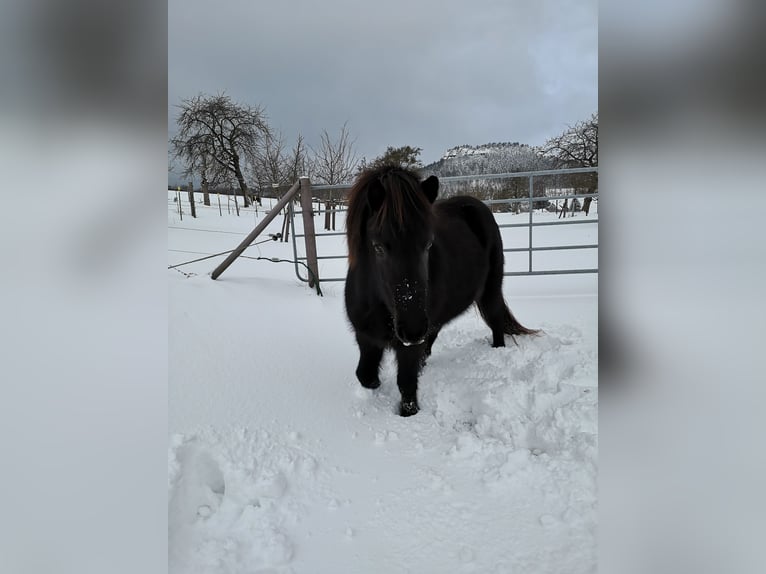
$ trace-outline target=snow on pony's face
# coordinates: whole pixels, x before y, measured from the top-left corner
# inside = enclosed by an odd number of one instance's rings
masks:
[[[421,183],[413,174],[400,170],[377,172],[368,182],[363,180],[352,200],[349,216],[353,226],[357,217],[364,220],[363,226],[349,228],[349,249],[353,266],[362,258],[370,269],[378,296],[383,300],[392,316],[395,336],[405,345],[423,343],[429,328],[427,309],[429,253],[433,238],[433,228],[431,208],[438,189],[438,180],[433,176]]]
[[[373,234],[370,240],[370,247],[373,253],[374,266],[377,282],[378,294],[385,303],[394,320],[394,331],[398,339],[406,345],[423,343],[429,328],[427,308],[429,251],[431,246],[430,236],[420,237],[398,237]]]

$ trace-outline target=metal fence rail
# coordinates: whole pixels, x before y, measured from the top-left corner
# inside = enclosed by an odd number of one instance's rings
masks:
[[[578,220],[567,220],[540,222],[533,222],[534,202],[590,198],[594,199],[598,198],[598,193],[579,193],[552,196],[534,195],[534,178],[547,178],[575,174],[598,173],[598,167],[578,168],[510,173],[439,177],[441,184],[457,182],[476,182],[507,179],[517,179],[526,178],[528,182],[529,196],[522,197],[488,200],[484,201],[488,206],[522,204],[528,204],[529,219],[526,223],[499,224],[499,228],[529,228],[528,247],[504,248],[503,252],[514,253],[528,252],[528,268],[524,271],[505,271],[504,276],[564,275],[598,273],[598,268],[562,269],[545,270],[535,269],[533,263],[533,253],[558,251],[598,249],[598,243],[571,245],[534,246],[533,230],[538,227],[564,225],[593,224],[598,225],[598,219]],[[318,277],[318,260],[346,259],[347,254],[319,254],[316,245],[317,237],[345,236],[344,232],[331,231],[325,232],[316,232],[311,224],[312,229],[305,229],[303,233],[292,233],[292,242],[295,262],[295,273],[301,281],[310,282],[309,277],[302,276],[298,261],[305,261]],[[304,180],[308,185],[302,185],[301,194],[301,210],[295,210],[291,201],[288,206],[290,221],[295,231],[294,219],[295,215],[303,215],[303,221],[312,220],[314,215],[331,212],[336,213],[346,211],[346,207],[334,207],[314,210],[311,195],[305,198],[304,193],[331,191],[345,191],[351,188],[351,184],[333,185],[312,185]],[[297,238],[304,238],[307,256],[299,255]],[[319,277],[322,282],[332,282],[345,281],[346,277]]]

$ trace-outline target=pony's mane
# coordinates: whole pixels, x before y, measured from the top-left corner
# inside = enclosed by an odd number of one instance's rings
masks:
[[[360,173],[350,191],[346,222],[349,257],[349,267],[354,267],[366,249],[366,240],[367,226],[370,219],[374,229],[381,230],[388,226],[401,231],[411,226],[415,229],[422,229],[428,222],[431,212],[431,205],[420,187],[420,179],[416,172],[394,165],[385,165],[380,167],[370,168]]]

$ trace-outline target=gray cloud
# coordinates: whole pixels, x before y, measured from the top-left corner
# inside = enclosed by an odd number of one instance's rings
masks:
[[[292,140],[299,131],[313,145],[323,129],[336,133],[347,120],[360,156],[375,157],[391,144],[420,146],[424,162],[437,160],[448,146],[515,140],[536,145],[597,110],[597,1],[580,2],[462,1],[457,0],[412,2],[397,0],[367,4],[345,0],[257,0],[169,0],[168,68],[169,130],[174,130],[175,106],[183,97],[225,91],[236,101],[265,105],[271,124]]]

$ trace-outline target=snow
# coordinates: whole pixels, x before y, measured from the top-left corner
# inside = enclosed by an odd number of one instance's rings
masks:
[[[240,258],[215,282],[208,276],[221,257],[169,271],[169,571],[178,573],[471,572],[578,573],[596,570],[597,384],[597,276],[506,277],[504,290],[511,309],[524,325],[545,330],[539,337],[518,337],[505,348],[491,349],[491,333],[473,309],[443,329],[419,382],[420,413],[410,418],[399,417],[394,360],[387,354],[381,372],[382,387],[373,391],[361,387],[354,375],[358,353],[343,310],[342,283],[323,283],[323,298],[296,279],[292,265]],[[235,247],[264,215],[245,209],[240,217],[228,214],[224,197],[222,217],[213,196],[213,207],[198,206],[198,219],[192,219],[185,204],[183,222],[168,192],[169,265]],[[595,243],[596,224],[544,228],[547,242]],[[269,242],[246,250],[247,255],[293,259],[291,243]],[[319,251],[338,253],[343,237],[320,239]],[[509,228],[505,246],[522,247],[527,236]],[[551,263],[568,267],[580,251],[559,252]],[[327,260],[319,275],[337,274],[339,261]],[[526,222],[528,215],[502,214],[506,221]],[[280,232],[281,215],[265,233]]]

